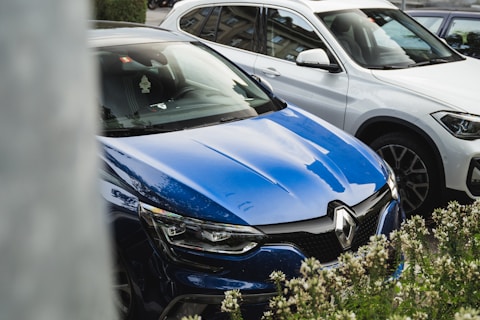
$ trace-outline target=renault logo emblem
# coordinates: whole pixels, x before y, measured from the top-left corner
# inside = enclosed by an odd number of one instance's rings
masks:
[[[335,220],[335,233],[340,243],[344,250],[349,249],[351,246],[354,237],[356,226],[355,220],[353,218],[350,212],[347,208],[342,206],[335,209],[334,222]]]

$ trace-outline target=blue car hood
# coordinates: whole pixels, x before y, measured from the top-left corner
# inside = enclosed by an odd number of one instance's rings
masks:
[[[103,150],[103,159],[118,176],[138,192],[140,198],[164,209],[188,216],[220,222],[255,225],[265,225],[310,219],[326,215],[328,203],[335,199],[349,205],[357,204],[385,185],[387,171],[382,161],[369,149],[356,139],[321,120],[295,108],[288,108],[268,115],[235,122],[175,132],[120,138],[99,137]]]

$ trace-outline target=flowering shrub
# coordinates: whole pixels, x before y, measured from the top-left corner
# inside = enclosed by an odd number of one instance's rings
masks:
[[[469,319],[480,319],[480,200],[471,205],[462,205],[452,201],[446,208],[436,209],[433,213],[435,228],[429,230],[421,217],[415,216],[405,221],[400,230],[394,231],[388,240],[385,236],[374,236],[368,245],[360,248],[357,254],[345,253],[339,259],[340,265],[336,268],[325,269],[315,258],[306,259],[302,264],[299,278],[287,279],[282,272],[274,271],[269,278],[277,284],[278,295],[271,300],[268,309],[262,318],[266,320],[321,319],[343,320],[352,319],[380,319],[403,320],[444,319],[464,320]],[[243,319],[240,311],[241,293],[236,290],[226,292],[222,310],[230,313],[232,320]],[[404,269],[399,277],[392,276],[393,272],[389,258],[392,250],[403,253],[403,261],[398,255],[395,259],[394,266],[404,261]],[[200,319],[200,317],[191,317],[187,319]]]

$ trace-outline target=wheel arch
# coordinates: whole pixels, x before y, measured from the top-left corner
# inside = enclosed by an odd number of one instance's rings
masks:
[[[359,127],[355,134],[355,136],[363,142],[368,145],[376,138],[384,134],[394,132],[399,132],[411,134],[424,143],[427,146],[434,156],[434,160],[440,175],[440,180],[442,183],[442,190],[445,190],[446,183],[445,182],[445,175],[443,163],[440,151],[432,139],[424,130],[412,123],[404,120],[392,117],[380,116],[382,117],[376,117],[368,120]]]

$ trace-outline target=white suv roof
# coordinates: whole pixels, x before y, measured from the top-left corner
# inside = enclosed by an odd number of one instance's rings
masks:
[[[267,0],[260,3],[279,5],[285,4],[286,7],[290,7],[293,2],[295,6],[300,6],[302,5],[314,12],[326,12],[334,10],[338,10],[358,8],[360,1],[356,0],[283,0],[273,1]],[[222,0],[183,0],[175,3],[175,7],[184,6],[190,7],[207,4],[209,5],[227,3],[234,5],[253,4],[259,4],[259,1],[251,0],[234,1]],[[399,9],[390,2],[385,0],[361,0],[361,8],[386,8]]]

